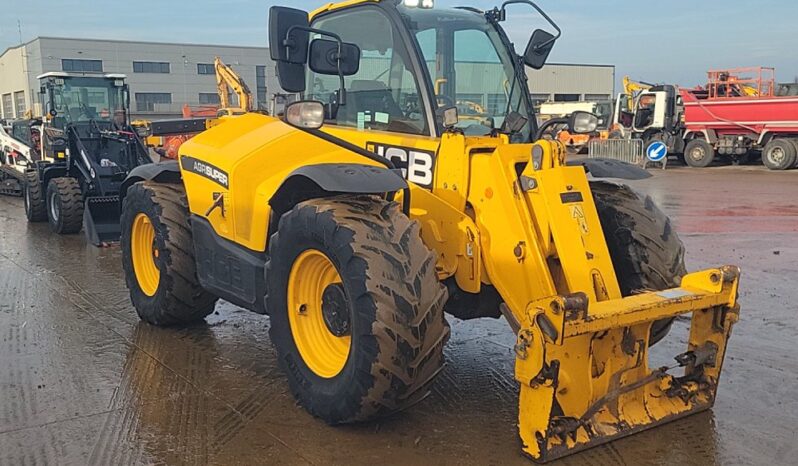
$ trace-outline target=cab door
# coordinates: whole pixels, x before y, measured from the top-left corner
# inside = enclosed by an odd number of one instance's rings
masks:
[[[634,117],[633,107],[634,105],[632,98],[629,94],[618,94],[614,107],[613,124],[626,129],[631,129],[633,125]]]
[[[360,4],[323,15],[314,20],[312,27],[338,34],[346,42],[356,44],[361,50],[360,68],[356,74],[345,78],[346,101],[325,124],[324,131],[392,160],[403,172],[409,181],[426,188],[432,188],[436,155],[441,141],[437,138],[430,103],[421,90],[425,89],[418,63],[415,63],[390,13],[377,5]],[[309,72],[305,98],[330,103],[338,102],[337,91],[340,85],[338,77]]]
[[[641,133],[651,128],[656,129],[661,129],[665,128],[667,107],[668,103],[667,94],[661,91],[644,91],[638,96],[634,118],[634,131]]]

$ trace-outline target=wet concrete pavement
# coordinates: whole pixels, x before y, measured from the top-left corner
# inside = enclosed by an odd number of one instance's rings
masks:
[[[512,334],[504,321],[452,322],[453,335],[447,349],[448,364],[429,398],[410,410],[378,423],[332,428],[306,414],[292,399],[267,337],[269,320],[221,302],[207,324],[187,329],[159,329],[140,323],[127,298],[118,248],[98,249],[87,246],[82,236],[60,237],[50,234],[47,225],[27,225],[20,199],[0,198],[0,465],[41,464],[408,464],[533,464],[521,456],[516,432],[517,386],[513,379]],[[575,465],[658,464],[798,464],[798,361],[795,356],[798,325],[798,171],[774,173],[758,167],[726,167],[699,171],[676,167],[633,185],[650,194],[671,215],[688,249],[689,270],[726,264],[742,265],[741,321],[735,328],[715,409],[566,459],[559,464]],[[685,325],[679,322],[674,333],[657,351],[674,355],[684,349]]]

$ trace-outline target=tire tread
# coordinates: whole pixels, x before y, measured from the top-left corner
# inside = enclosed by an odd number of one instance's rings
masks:
[[[30,191],[28,198],[30,201],[29,205],[26,202],[26,216],[29,222],[34,223],[38,223],[47,221],[46,199],[42,187],[38,172],[34,171],[28,171],[25,175],[25,189]]]
[[[365,262],[365,285],[353,299],[356,309],[372,307],[376,309],[371,331],[373,338],[365,340],[361,348],[353,348],[358,354],[349,357],[366,358],[370,366],[369,372],[361,371],[355,381],[365,396],[357,400],[338,400],[338,407],[316,406],[306,392],[289,377],[293,392],[312,414],[332,424],[363,421],[387,415],[406,408],[425,397],[431,382],[444,366],[443,349],[451,331],[442,314],[448,293],[437,278],[436,255],[425,246],[420,237],[419,225],[404,215],[398,204],[369,196],[346,196],[307,201],[298,205],[282,217],[279,230],[270,241],[270,251],[280,249],[285,239],[282,233],[310,227],[318,218],[325,226],[324,234],[331,235],[331,243],[349,246],[347,263],[341,265],[341,273],[357,273]],[[267,262],[267,278],[272,265]]]
[[[668,289],[679,286],[682,277],[687,273],[684,261],[685,247],[672,227],[670,219],[660,210],[649,196],[642,196],[628,187],[606,182],[591,182],[591,187],[623,297],[647,291]],[[672,320],[655,322],[652,327],[651,344],[656,344],[668,333]]]
[[[218,298],[202,288],[197,277],[187,198],[181,186],[154,182],[142,182],[134,185],[129,189],[123,204],[121,241],[126,282],[138,314],[145,321],[157,326],[167,326],[184,325],[202,320],[213,311]],[[149,299],[140,292],[130,256],[130,228],[135,217],[140,211],[131,209],[133,203],[150,202],[157,214],[157,219],[150,218],[155,223],[156,233],[163,232],[163,263],[161,269],[161,283],[154,300]]]
[[[68,177],[53,178],[48,184],[48,194],[45,202],[49,202],[51,190],[57,191],[58,197],[60,204],[60,216],[57,222],[54,218],[49,218],[51,226],[55,232],[62,235],[73,234],[80,232],[82,228],[83,224],[84,201],[82,192],[79,181],[76,178]]]

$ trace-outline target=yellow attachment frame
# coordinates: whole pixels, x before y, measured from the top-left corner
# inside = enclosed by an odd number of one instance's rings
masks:
[[[727,341],[739,313],[735,300],[740,271],[733,266],[691,274],[684,277],[680,288],[588,304],[585,295],[558,296],[531,304],[522,323],[516,346],[516,379],[521,383],[519,425],[525,453],[538,461],[547,461],[710,408],[714,403]],[[648,367],[649,332],[653,321],[693,313],[687,351],[677,356],[675,366],[685,367],[681,375],[671,375],[667,367],[653,370]]]
[[[712,407],[728,338],[740,311],[736,303],[739,270],[733,266],[693,273],[683,278],[680,288],[622,297],[586,175],[581,167],[565,167],[562,144],[542,140],[529,150],[529,146],[499,146],[490,159],[473,159],[472,173],[502,173],[515,178],[512,189],[502,193],[492,181],[492,200],[488,201],[478,176],[472,182],[470,193],[483,239],[482,247],[489,278],[505,298],[511,312],[507,316],[517,331],[515,378],[521,383],[519,427],[525,453],[537,461],[544,462]],[[684,353],[677,355],[674,367],[651,370],[648,366],[649,336],[653,322],[692,313],[689,343]],[[523,156],[529,162],[520,177],[510,171]],[[481,162],[494,165],[493,170],[477,168]],[[484,235],[490,225],[501,234]],[[682,374],[672,376],[671,371],[684,367]],[[497,222],[507,222],[505,228],[496,229]]]

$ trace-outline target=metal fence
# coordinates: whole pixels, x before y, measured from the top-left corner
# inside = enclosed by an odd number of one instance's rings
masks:
[[[588,158],[605,158],[618,160],[637,165],[643,165],[645,157],[645,152],[643,140],[638,139],[633,139],[629,140],[623,139],[612,139],[604,140],[592,139],[588,145]]]

